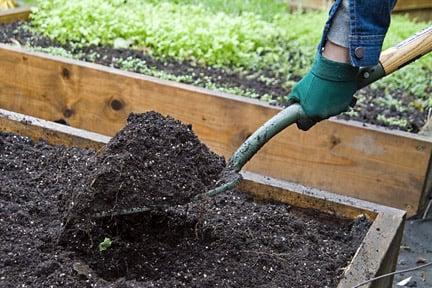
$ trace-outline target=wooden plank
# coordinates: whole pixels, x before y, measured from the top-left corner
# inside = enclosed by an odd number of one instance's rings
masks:
[[[0,109],[0,131],[5,132],[9,132],[29,137],[35,141],[44,140],[51,144],[68,146],[69,147],[79,147],[98,150],[109,141],[109,137],[98,134],[52,122]]]
[[[425,185],[424,186],[422,198],[419,202],[420,208],[419,206],[419,211],[423,211],[427,212],[425,210],[430,200],[432,200],[432,155],[431,158],[429,162],[429,166],[428,173],[426,177]]]
[[[258,175],[253,173],[246,172],[241,174],[245,177],[239,187],[242,191],[250,193],[258,198],[270,199],[300,207],[314,209],[333,214],[340,217],[354,218],[360,215],[366,215],[373,221],[372,225],[349,265],[345,268],[344,276],[338,287],[350,287],[371,277],[394,270],[403,228],[405,212],[400,210],[371,203],[315,189],[308,188],[303,186]],[[0,112],[0,129],[34,138],[46,137],[46,141],[52,144],[73,145],[79,147],[93,147],[98,148],[109,141],[107,137],[81,130],[5,111]],[[391,279],[387,278],[378,283],[372,283],[363,287],[391,287]],[[33,131],[42,131],[40,134]]]
[[[249,172],[242,172],[243,179],[237,188],[242,191],[246,191],[258,199],[272,199],[284,203],[289,203],[297,207],[304,208],[311,208],[340,217],[354,219],[359,216],[366,215],[369,219],[374,220],[378,212],[382,207],[372,203],[345,196],[338,195],[302,185],[272,178]],[[296,191],[296,193],[289,193],[286,191]]]
[[[281,109],[249,99],[185,85],[89,63],[35,53],[0,44],[0,108],[18,112],[49,120],[63,119],[72,126],[112,136],[123,126],[129,113],[153,110],[170,115],[186,123],[191,123],[198,136],[216,152],[229,157],[244,140],[268,119]],[[432,141],[424,137],[408,133],[396,132],[352,122],[333,120],[322,122],[306,133],[294,127],[288,128],[266,145],[247,165],[246,170],[374,202],[407,210],[410,216],[416,214],[420,205],[432,147]]]
[[[344,274],[344,278],[342,279],[337,287],[352,287],[368,279],[388,273],[395,270],[399,253],[399,249],[403,233],[404,221],[404,215],[400,213],[392,214],[379,213],[362,242],[353,259]],[[387,287],[392,287],[393,277],[387,277],[361,287],[372,287],[376,288]]]
[[[13,22],[20,20],[28,20],[30,13],[30,7],[19,7],[21,8],[7,9],[9,10],[0,11],[0,24],[12,23]]]

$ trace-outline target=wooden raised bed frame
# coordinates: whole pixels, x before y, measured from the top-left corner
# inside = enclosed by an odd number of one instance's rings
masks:
[[[228,158],[245,139],[267,120],[281,109],[247,98],[208,90],[94,64],[29,51],[0,44],[0,108],[6,109],[52,121],[61,120],[72,126],[111,136],[123,126],[129,113],[153,110],[172,116],[186,123],[190,123],[201,140],[218,153]],[[409,216],[421,213],[432,188],[430,167],[432,140],[418,135],[385,129],[352,121],[330,120],[321,122],[307,133],[300,131],[295,127],[290,127],[269,142],[244,168],[248,171],[321,189],[373,202],[406,210]],[[15,19],[9,11],[5,19],[0,15],[0,23],[25,18],[20,10]]]
[[[259,199],[270,199],[299,207],[315,209],[341,217],[352,219],[364,214],[373,222],[363,241],[352,260],[345,270],[344,276],[337,287],[342,288],[352,287],[369,278],[394,271],[396,266],[405,218],[405,211],[326,192],[296,184],[261,176],[250,172],[243,173],[244,179],[239,186],[240,191],[250,193]],[[0,131],[15,133],[32,138],[35,142],[42,139],[52,144],[86,148],[99,149],[109,141],[109,137],[16,113],[0,109]],[[392,276],[361,287],[375,287],[383,288],[392,286]]]

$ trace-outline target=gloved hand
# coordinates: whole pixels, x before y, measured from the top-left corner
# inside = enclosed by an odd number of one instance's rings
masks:
[[[317,53],[313,66],[306,76],[298,83],[294,87],[288,97],[289,101],[299,103],[302,107],[309,118],[299,120],[296,125],[301,129],[306,131],[318,122],[341,113],[347,111],[353,100],[353,96],[357,89],[357,80],[358,68],[345,63],[335,62],[327,59]]]

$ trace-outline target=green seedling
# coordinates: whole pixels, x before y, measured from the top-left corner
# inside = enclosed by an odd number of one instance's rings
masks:
[[[112,240],[110,238],[106,237],[105,237],[103,241],[100,243],[99,244],[99,252],[102,252],[106,250],[111,247],[112,243]]]

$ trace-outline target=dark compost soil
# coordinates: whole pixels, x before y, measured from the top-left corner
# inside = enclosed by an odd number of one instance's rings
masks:
[[[185,204],[190,197],[212,182],[216,172],[223,168],[223,160],[203,146],[187,127],[170,118],[164,118],[155,112],[142,115],[131,115],[129,125],[118,134],[105,149],[97,153],[83,149],[52,146],[42,142],[35,143],[24,137],[0,132],[0,287],[259,287],[335,287],[343,269],[351,259],[370,225],[363,217],[356,220],[337,219],[333,216],[280,204],[257,202],[243,193],[232,191],[214,198]],[[88,218],[84,209],[81,216],[91,223],[86,232],[67,221],[75,207],[76,195],[90,189],[87,182],[96,175],[103,175],[97,187],[106,187],[105,197],[111,197],[115,188],[125,194],[124,199],[142,200],[165,204],[161,195],[177,195],[180,200],[168,201],[169,206],[142,214],[105,218]],[[121,162],[124,170],[119,174],[109,174],[119,169],[116,165],[100,170],[107,161]],[[106,251],[99,251],[98,246],[107,236],[113,243]],[[181,181],[195,192],[185,191],[175,183],[174,179]],[[151,188],[150,171],[167,175],[159,175]],[[124,189],[119,183],[124,181],[130,187]],[[146,161],[156,160],[146,168]],[[198,167],[187,167],[194,162]],[[164,150],[168,155],[157,154]],[[172,149],[183,143],[184,147]],[[177,170],[179,174],[169,174]],[[189,176],[187,180],[179,178]],[[133,134],[137,139],[130,139]]]
[[[164,117],[160,114],[155,112],[149,112],[142,114],[132,114],[128,117],[127,125],[112,138],[109,143],[92,158],[91,171],[87,176],[87,184],[84,189],[76,189],[70,217],[74,218],[78,215],[99,213],[108,211],[119,212],[141,207],[160,208],[186,204],[192,201],[193,197],[210,189],[216,182],[225,164],[224,159],[212,152],[194,135],[190,127],[170,117]]]
[[[91,46],[79,49],[69,45],[62,45],[46,37],[31,32],[27,29],[23,29],[22,21],[10,24],[0,25],[0,43],[19,43],[24,46],[35,47],[61,47],[75,55],[79,55],[79,59],[86,61],[113,67],[120,68],[118,60],[125,60],[131,58],[145,61],[146,67],[167,73],[176,76],[188,76],[187,80],[182,78],[178,81],[204,87],[207,80],[218,86],[229,88],[240,88],[247,91],[253,91],[259,95],[269,94],[273,99],[270,103],[278,105],[287,105],[286,97],[290,91],[280,78],[271,71],[257,71],[241,72],[211,67],[204,67],[192,62],[180,62],[173,59],[156,59],[142,51],[127,49],[115,49],[111,47]],[[395,129],[400,129],[417,133],[425,123],[427,112],[422,112],[409,105],[416,97],[401,90],[389,92],[393,98],[400,101],[404,107],[403,111],[396,109],[398,107],[390,107],[375,104],[373,99],[377,99],[388,93],[381,89],[374,89],[367,87],[358,92],[365,99],[355,106],[356,115],[343,114],[338,118],[357,120],[362,122],[384,126]],[[384,116],[388,118],[405,119],[409,122],[406,127],[393,125],[379,119],[378,116]],[[299,75],[291,75],[291,81],[300,81]],[[131,67],[131,71],[140,72],[138,68]],[[268,82],[264,79],[273,79]]]

